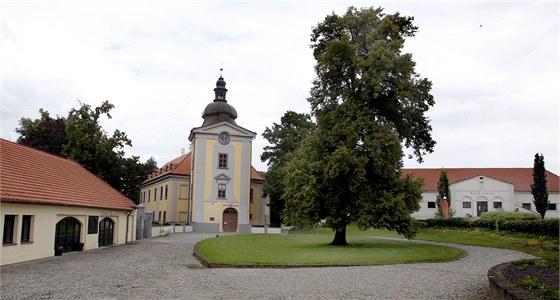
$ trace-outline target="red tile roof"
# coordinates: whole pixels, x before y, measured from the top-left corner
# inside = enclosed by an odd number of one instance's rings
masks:
[[[157,178],[160,178],[168,174],[183,175],[190,175],[191,169],[191,152],[184,154],[167,163],[153,173],[149,175],[147,179],[143,183],[151,181]]]
[[[191,172],[191,152],[184,154],[165,164],[160,168],[150,175],[142,184],[149,182],[158,178],[161,178],[167,174],[184,175],[190,176]],[[256,180],[265,181],[265,179],[255,168],[251,166],[251,180]]]
[[[266,180],[261,173],[262,172],[257,171],[252,165],[251,167],[251,180],[265,181]]]
[[[484,176],[489,177],[513,184],[515,192],[530,192],[533,183],[532,168],[450,168],[446,169],[448,178],[450,184],[475,177]],[[401,169],[402,174],[410,174],[417,178],[424,178],[423,191],[436,191],[441,169],[421,169]],[[548,192],[559,192],[560,180],[559,176],[551,172],[546,171]]]
[[[14,202],[71,206],[90,207],[119,210],[133,210],[136,206],[132,201],[78,164],[74,162],[28,147],[5,140],[0,138],[0,200],[7,202]]]

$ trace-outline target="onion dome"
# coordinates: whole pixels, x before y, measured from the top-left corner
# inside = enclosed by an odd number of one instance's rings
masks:
[[[211,103],[207,105],[202,114],[204,121],[202,126],[205,126],[221,122],[229,122],[235,124],[235,120],[237,117],[237,113],[234,107],[227,103],[226,98],[227,89],[225,87],[226,83],[221,75],[216,83],[216,88],[214,89],[215,95],[215,99]]]

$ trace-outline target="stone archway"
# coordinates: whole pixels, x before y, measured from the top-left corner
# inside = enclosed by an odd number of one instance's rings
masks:
[[[223,213],[222,223],[222,227],[224,232],[235,232],[237,231],[238,215],[237,211],[233,208],[226,208]]]
[[[80,244],[80,240],[81,226],[80,222],[76,219],[72,217],[65,217],[56,224],[55,239],[55,249],[59,249],[59,247],[62,247],[62,252],[66,252],[77,251],[82,250]]]

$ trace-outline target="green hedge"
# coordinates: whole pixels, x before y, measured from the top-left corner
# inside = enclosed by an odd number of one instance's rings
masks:
[[[558,238],[560,229],[560,220],[556,218],[554,219],[535,220],[533,219],[529,220],[517,219],[513,220],[499,219],[495,220],[491,219],[482,219],[471,220],[459,218],[450,218],[446,219],[440,218],[426,220],[426,227],[440,227],[463,228],[479,228],[493,230],[497,230],[509,232],[535,234],[552,236]]]

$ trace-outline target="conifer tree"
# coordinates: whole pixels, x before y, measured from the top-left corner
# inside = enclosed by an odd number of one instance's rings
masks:
[[[548,199],[547,183],[545,165],[544,160],[544,156],[537,153],[535,155],[533,173],[533,182],[534,182],[531,186],[531,192],[533,196],[533,201],[535,205],[537,212],[539,212],[543,219],[549,206]]]

